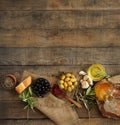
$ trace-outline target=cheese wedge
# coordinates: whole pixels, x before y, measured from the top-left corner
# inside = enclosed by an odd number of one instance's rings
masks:
[[[21,93],[29,86],[30,86],[31,82],[32,84],[32,79],[30,75],[29,77],[28,77],[17,86],[16,86],[15,90],[20,94]]]

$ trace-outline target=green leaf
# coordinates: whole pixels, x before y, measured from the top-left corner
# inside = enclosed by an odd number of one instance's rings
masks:
[[[89,94],[91,91],[91,85],[87,90],[85,94],[85,95],[89,95]]]
[[[28,88],[30,95],[34,94],[32,92],[32,91],[31,87]]]
[[[25,109],[30,107],[33,111],[33,109],[35,104],[35,100],[34,102],[32,95],[32,91],[30,87],[28,88],[19,95],[19,98],[23,101],[27,103],[27,105],[23,108]]]
[[[20,99],[25,99],[25,95],[23,91],[19,96]]]
[[[110,76],[110,75],[106,73],[105,76],[105,78],[109,78]]]
[[[26,97],[27,99],[30,95],[29,91],[27,91],[26,93]]]
[[[27,105],[23,108],[25,109],[29,108],[29,105]]]
[[[74,95],[78,103],[83,104],[88,111],[90,111],[93,107],[94,109],[94,107],[96,104],[96,100],[94,88],[91,86],[86,90],[83,90],[80,85],[78,85],[75,90]]]
[[[27,102],[27,101],[26,97],[25,99],[22,99],[22,101]]]
[[[25,93],[25,91],[22,92],[22,97],[25,98],[26,98]]]
[[[88,94],[92,96],[95,95],[95,90],[93,89],[91,89],[90,93]]]
[[[21,93],[19,96],[20,99],[23,99],[23,95]]]

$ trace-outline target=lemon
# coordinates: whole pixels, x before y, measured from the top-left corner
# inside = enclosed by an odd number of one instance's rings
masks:
[[[93,81],[99,81],[103,79],[106,75],[105,68],[100,64],[95,64],[91,65],[88,69],[88,71],[87,71],[89,76],[91,77]]]

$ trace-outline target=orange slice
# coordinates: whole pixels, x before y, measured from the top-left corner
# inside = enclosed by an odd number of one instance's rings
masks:
[[[32,84],[32,79],[30,75],[29,77],[28,77],[22,82],[17,86],[16,86],[15,90],[20,94],[21,93],[29,86],[30,86],[31,82]]]

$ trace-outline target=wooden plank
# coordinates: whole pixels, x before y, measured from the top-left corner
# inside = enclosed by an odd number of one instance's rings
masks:
[[[27,119],[29,120],[0,120],[0,125],[39,125],[37,124],[42,125],[57,125],[54,123],[49,119],[43,119],[37,120],[33,120]]]
[[[34,112],[30,110],[29,111],[24,109],[25,104],[23,102],[19,101],[0,101],[0,119],[22,119],[33,118],[37,118],[41,119],[42,118],[46,118],[46,116],[42,114],[42,113],[37,110]]]
[[[0,47],[112,47],[119,46],[120,48],[120,30],[118,29],[83,29],[69,30],[71,29],[64,30],[56,29],[48,30],[30,29],[32,30],[26,29],[21,29],[20,27],[20,30],[7,30],[1,29],[0,32]]]
[[[0,0],[0,10],[73,10],[90,9],[90,10],[97,9],[101,10],[106,9],[104,10],[112,9],[116,9],[120,7],[120,0],[101,0],[103,1],[99,0],[74,0],[76,1],[70,0],[49,0],[51,1],[47,0],[33,0],[35,1],[29,0],[16,0],[18,1],[14,0]]]
[[[40,75],[41,76],[48,76],[48,77],[52,76],[56,75],[55,76],[59,75],[60,72],[72,72],[77,75],[79,71],[83,70],[86,71],[88,69],[89,65],[81,65],[77,66],[0,66],[1,77],[0,82],[1,80],[3,75],[10,73],[15,74],[16,74],[18,80],[20,83],[20,77],[21,77],[24,70],[28,70],[29,71]],[[0,84],[0,101],[16,101],[20,100],[18,99],[18,95],[14,90],[12,91],[6,91]],[[107,73],[111,76],[115,75],[120,74],[120,70],[119,65],[104,65],[105,68]]]
[[[116,10],[112,11],[113,10],[106,11],[102,10],[104,11],[95,10],[97,11],[91,10],[85,10],[79,11],[79,10],[77,11],[0,11],[0,26],[1,30],[13,30],[17,31],[25,29],[30,29],[28,30],[35,29],[70,29],[89,28],[120,28],[120,10]]]
[[[0,119],[28,119],[26,118],[31,119],[37,119],[46,118],[46,116],[41,113],[41,112],[37,110],[34,112],[31,110],[29,110],[29,113],[27,110],[23,109],[25,105],[23,102],[19,101],[1,101],[0,104],[0,112],[1,110],[0,115]],[[79,118],[82,118],[87,117],[88,119],[88,114],[85,108],[84,107],[78,111]],[[91,118],[93,118],[102,117],[99,111],[98,112],[98,108],[96,108],[92,111],[91,112]]]
[[[100,48],[90,48],[64,47],[57,47],[55,48],[49,47],[47,48],[1,48],[0,51],[0,65],[73,65],[90,64],[94,63],[109,64],[120,64],[120,57],[119,52],[120,54],[120,48],[118,47]]]
[[[83,118],[85,119],[79,119],[78,124],[87,125],[119,125],[120,123],[120,119],[118,120],[109,119],[105,118],[91,118],[89,119],[91,120],[87,119]]]
[[[42,119],[40,120],[0,120],[0,125],[38,125],[36,124],[45,125],[55,125],[53,122],[48,119]],[[90,118],[90,120],[87,118],[81,118],[83,119],[79,119],[77,122],[78,124],[87,125],[119,125],[120,124],[120,120],[116,120],[104,118],[105,119],[101,118]]]

